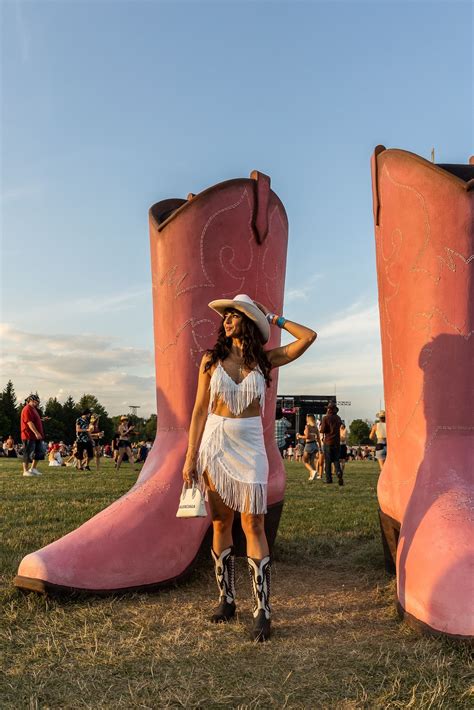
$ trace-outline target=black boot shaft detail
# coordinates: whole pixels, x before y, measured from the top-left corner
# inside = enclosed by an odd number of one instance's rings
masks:
[[[254,607],[253,613],[254,619],[254,624],[251,635],[252,640],[259,641],[264,641],[269,638],[271,630],[271,614],[270,599],[271,577],[271,561],[268,556],[260,560],[247,557],[253,595]]]

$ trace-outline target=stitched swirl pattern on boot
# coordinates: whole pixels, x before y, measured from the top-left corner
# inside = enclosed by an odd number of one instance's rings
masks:
[[[229,180],[209,188],[187,200],[174,198],[154,204],[149,212],[153,300],[157,406],[159,413],[156,441],[133,488],[107,508],[70,533],[23,558],[14,582],[18,587],[39,592],[71,592],[112,593],[130,590],[149,590],[180,580],[191,571],[210,524],[209,518],[176,518],[176,511],[182,487],[182,470],[188,443],[190,421],[195,399],[198,370],[203,352],[214,345],[220,320],[206,305],[212,300],[247,293],[276,313],[282,313],[283,307],[288,222],[283,204],[270,187],[270,178],[260,173],[252,173],[252,177]],[[265,395],[266,407],[263,422],[265,444],[269,462],[267,538],[275,539],[285,491],[285,470],[274,437],[274,413],[276,404],[278,373],[276,369]],[[273,327],[268,348],[280,346],[281,330]]]
[[[474,398],[473,375],[474,349],[474,157],[469,164],[434,164],[410,152],[377,147],[372,158],[373,199],[386,418],[387,456],[378,481],[377,493],[387,569],[396,570],[399,613],[419,631],[472,640],[474,636],[474,517],[472,513],[474,497]]]
[[[229,547],[218,556],[211,548],[212,557],[214,561],[216,579],[220,595],[219,604],[214,613],[210,618],[211,622],[216,623],[225,623],[234,617],[236,609],[235,598],[235,559],[233,547]]]
[[[271,632],[271,610],[269,601],[270,595],[271,571],[271,561],[269,555],[260,560],[247,557],[254,602],[253,614],[254,618],[254,623],[251,634],[251,640],[259,642],[263,642],[269,639]]]

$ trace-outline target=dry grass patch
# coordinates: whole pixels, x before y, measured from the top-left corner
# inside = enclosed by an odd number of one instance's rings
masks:
[[[344,491],[303,487],[301,467],[289,466],[288,504],[284,514],[274,568],[274,637],[270,643],[258,646],[247,639],[252,617],[249,584],[244,562],[238,560],[237,581],[239,614],[234,624],[215,626],[206,621],[217,594],[207,553],[188,583],[153,595],[131,594],[121,597],[59,600],[18,593],[10,585],[21,555],[76,525],[77,506],[58,511],[57,480],[33,481],[43,486],[32,490],[43,510],[39,524],[20,536],[23,500],[16,479],[3,478],[11,492],[10,505],[11,530],[7,525],[1,642],[3,659],[2,708],[270,708],[332,708],[343,710],[365,708],[471,708],[469,651],[463,646],[435,639],[420,638],[397,619],[394,604],[394,583],[382,570],[374,501],[375,469],[355,467]],[[128,488],[132,478],[127,474],[123,478],[75,479],[76,490],[64,489],[63,497],[77,499],[83,519]],[[56,502],[50,518],[45,501]]]

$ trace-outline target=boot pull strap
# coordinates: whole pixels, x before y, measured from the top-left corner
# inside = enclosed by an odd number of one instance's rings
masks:
[[[474,192],[474,179],[472,179],[468,181],[467,186],[467,190],[469,191],[473,190]],[[469,157],[469,163],[470,165],[474,165],[474,155]]]
[[[379,224],[379,202],[378,179],[378,168],[377,161],[378,155],[382,152],[386,150],[385,146],[381,145],[377,145],[371,157],[372,190],[373,202],[373,211],[374,221],[376,228]]]
[[[262,244],[268,233],[268,212],[270,193],[270,177],[256,170],[250,173],[250,178],[255,181],[254,192],[254,208],[252,220],[252,230],[257,243]]]

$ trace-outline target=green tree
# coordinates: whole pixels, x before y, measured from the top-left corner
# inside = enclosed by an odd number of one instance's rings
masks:
[[[75,423],[78,416],[77,408],[73,398],[69,396],[62,406],[63,432],[63,440],[68,444],[72,444],[76,438]]]
[[[47,399],[45,410],[45,416],[50,418],[48,421],[44,422],[45,436],[47,440],[59,441],[64,440],[65,431],[63,411],[63,407],[56,397]]]
[[[83,394],[78,403],[76,408],[79,416],[83,409],[88,408],[100,417],[99,424],[100,431],[104,432],[103,441],[110,442],[113,436],[114,431],[115,431],[112,419],[109,416],[107,411],[94,395],[90,394]]]
[[[349,432],[349,436],[348,441],[349,445],[366,445],[372,443],[369,437],[370,432],[370,428],[367,422],[361,419],[356,419],[351,422]]]
[[[0,435],[4,438],[11,434],[17,443],[20,438],[20,414],[13,384],[10,379],[0,396]]]
[[[157,415],[153,413],[146,422],[145,427],[145,436],[146,440],[154,441],[156,436],[157,426]]]

